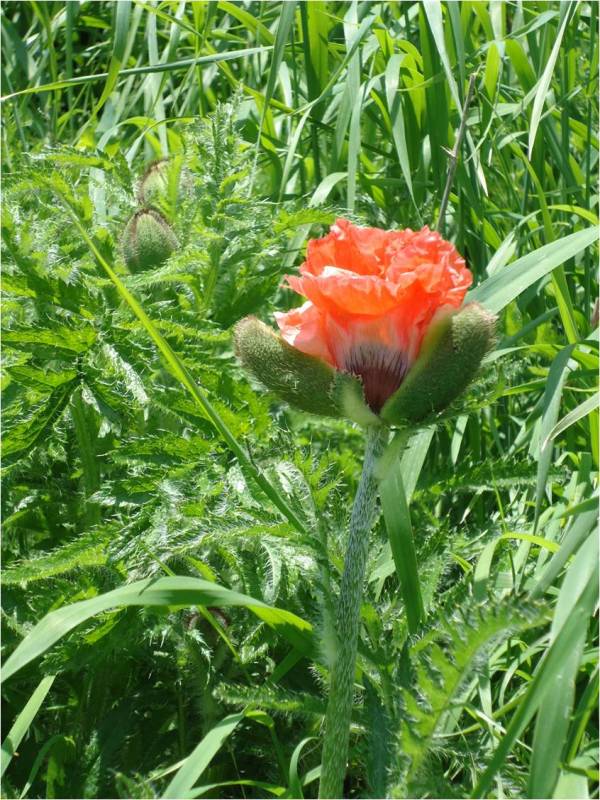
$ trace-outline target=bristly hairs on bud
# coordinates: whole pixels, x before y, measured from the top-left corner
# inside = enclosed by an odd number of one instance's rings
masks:
[[[155,208],[143,208],[134,213],[125,229],[122,242],[123,254],[128,267],[133,270],[142,270],[159,266],[176,250],[179,244],[175,235],[167,221]]]

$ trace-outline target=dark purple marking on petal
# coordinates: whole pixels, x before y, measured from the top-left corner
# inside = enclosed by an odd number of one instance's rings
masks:
[[[343,363],[344,370],[361,378],[366,401],[370,408],[376,413],[380,411],[386,401],[400,386],[408,370],[409,364],[407,356],[404,352],[390,349],[378,343],[363,343],[350,349]]]

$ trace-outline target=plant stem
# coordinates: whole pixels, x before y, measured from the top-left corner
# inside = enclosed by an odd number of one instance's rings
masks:
[[[100,507],[97,503],[91,502],[90,497],[100,488],[100,478],[92,436],[92,430],[87,418],[85,406],[81,396],[81,390],[78,390],[73,398],[71,412],[78,444],[82,468],[82,481],[85,494],[85,528],[99,524],[101,520]]]
[[[319,798],[341,798],[347,762],[357,647],[364,579],[368,548],[368,539],[375,515],[377,491],[377,481],[374,474],[375,466],[387,440],[387,429],[382,426],[368,428],[363,470],[352,511],[349,534],[337,614],[337,636],[335,661],[332,668],[328,703],[325,720],[325,732],[322,759],[322,769],[319,793]]]
[[[446,182],[440,207],[436,231],[443,233],[445,222],[445,216],[454,177],[457,166],[459,154],[463,139],[466,132],[467,118],[468,111],[473,97],[477,71],[470,76],[467,94],[461,116],[460,124],[453,149],[449,156],[449,164]]]

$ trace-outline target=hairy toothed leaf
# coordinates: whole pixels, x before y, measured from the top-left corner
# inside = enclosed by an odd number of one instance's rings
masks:
[[[414,648],[416,679],[414,690],[404,692],[405,709],[410,723],[402,725],[398,735],[405,768],[400,785],[411,795],[418,795],[422,790],[424,775],[424,765],[427,759],[442,743],[435,738],[445,715],[449,713],[457,693],[476,668],[476,662],[483,649],[521,629],[525,629],[535,623],[537,611],[533,608],[528,609],[508,602],[496,608],[481,607],[468,619],[450,619],[444,626],[444,634],[432,637],[432,642],[424,647]]]

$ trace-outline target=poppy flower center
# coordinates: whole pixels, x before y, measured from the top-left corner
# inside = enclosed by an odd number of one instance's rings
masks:
[[[362,342],[350,348],[343,359],[342,369],[357,376],[362,380],[365,399],[371,410],[378,414],[386,401],[400,386],[409,366],[408,357],[401,351],[392,349],[378,343]]]

